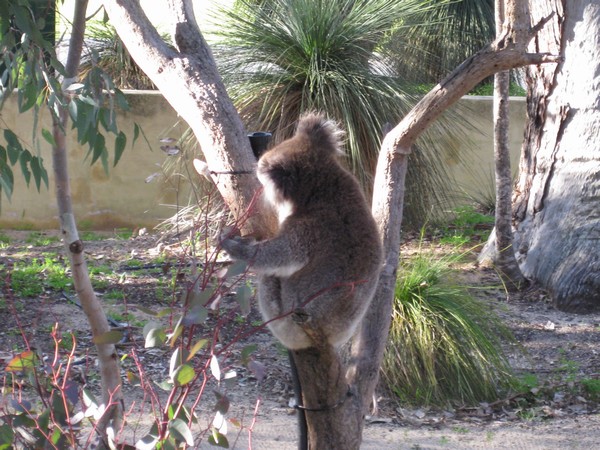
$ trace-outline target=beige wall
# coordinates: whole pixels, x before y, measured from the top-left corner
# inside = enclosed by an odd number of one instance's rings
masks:
[[[113,168],[111,163],[108,177],[99,161],[90,167],[89,160],[84,161],[87,149],[76,143],[74,131],[69,131],[67,145],[69,156],[69,166],[73,205],[78,222],[85,228],[103,228],[152,226],[173,213],[172,208],[166,206],[176,203],[174,188],[159,177],[152,182],[146,184],[146,177],[161,170],[161,165],[167,157],[160,149],[160,139],[167,136],[178,138],[186,127],[181,125],[172,130],[178,119],[177,115],[159,93],[127,93],[131,110],[120,114],[118,124],[128,137],[128,144],[119,164]],[[45,111],[41,115],[37,132],[39,149],[49,176],[49,189],[43,185],[39,194],[33,182],[27,189],[18,165],[14,167],[15,181],[14,191],[10,202],[2,194],[0,214],[0,227],[35,228],[57,228],[58,220],[50,146],[41,137],[41,127],[51,130],[50,115]],[[33,113],[17,114],[16,97],[12,96],[0,112],[0,128],[8,128],[14,131],[31,150]],[[131,148],[134,122],[140,125],[148,142],[141,136]],[[112,144],[109,144],[110,162],[113,154]],[[0,134],[0,143],[5,144],[3,134]],[[109,134],[107,143],[115,139]]]
[[[465,194],[462,198],[466,198],[470,194],[476,195],[480,192],[494,190],[493,122],[492,103],[492,97],[464,96],[454,109],[460,114],[464,114],[471,126],[468,132],[468,142],[463,145],[461,150],[460,161],[448,161],[451,172],[455,177],[457,182],[456,191],[459,203],[461,199],[461,194]],[[511,156],[511,167],[513,174],[517,174],[526,116],[526,102],[524,97],[511,97],[509,103],[509,144]]]
[[[131,228],[154,225],[173,214],[173,205],[178,201],[174,183],[167,183],[160,177],[149,183],[145,181],[150,175],[161,170],[160,165],[168,158],[160,149],[160,139],[166,137],[179,138],[186,128],[184,124],[178,123],[178,116],[160,94],[152,92],[140,93],[127,93],[131,108],[129,112],[121,113],[118,121],[122,130],[127,133],[129,142],[120,162],[107,176],[99,162],[92,167],[83,159],[87,150],[76,143],[73,132],[69,133],[68,145],[73,201],[76,217],[81,227],[91,229]],[[457,178],[460,186],[457,190],[476,191],[491,180],[493,168],[492,125],[492,103],[489,97],[465,97],[460,101],[459,114],[466,116],[473,126],[470,136],[473,145],[466,145],[460,162],[451,160],[447,162],[450,168]],[[49,190],[43,187],[39,194],[33,185],[26,187],[18,166],[14,168],[15,176],[15,189],[10,203],[2,193],[0,216],[0,228],[54,228],[58,227],[57,210],[51,165],[51,149],[43,139],[38,138],[39,148],[50,178]],[[16,100],[13,96],[0,112],[0,128],[10,128],[31,148],[33,118],[31,113],[17,114]],[[511,100],[511,152],[513,156],[513,168],[516,170],[523,132],[525,113],[525,101],[519,98]],[[131,143],[134,121],[142,127],[148,142],[141,137],[131,149]],[[43,127],[50,130],[49,115],[43,113],[37,131]],[[0,142],[4,145],[3,136],[0,132]],[[187,199],[182,195],[181,203]]]

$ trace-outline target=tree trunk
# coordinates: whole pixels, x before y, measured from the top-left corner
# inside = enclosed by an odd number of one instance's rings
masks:
[[[261,210],[256,203],[247,218],[245,214],[260,186],[254,174],[256,163],[244,126],[233,104],[228,96],[208,45],[200,33],[194,17],[192,0],[169,0],[173,28],[172,33],[177,49],[168,46],[148,20],[142,9],[138,0],[104,0],[104,6],[117,32],[135,61],[155,84],[167,100],[192,129],[208,164],[213,180],[224,200],[243,227],[243,234],[252,234],[259,239],[271,234],[277,228],[273,215]]]
[[[70,262],[74,286],[80,302],[88,320],[93,337],[97,338],[110,330],[108,321],[100,303],[93,290],[83,251],[83,243],[79,238],[72,207],[70,186],[67,163],[66,133],[69,115],[66,106],[61,108],[58,117],[53,114],[53,134],[55,145],[52,150],[52,158],[61,234]],[[107,443],[107,425],[119,432],[123,417],[123,410],[119,361],[114,344],[96,344],[102,384],[102,402],[107,408],[96,429],[103,437]],[[62,84],[64,89],[73,82],[78,69],[83,43],[83,39],[86,21],[85,16],[88,0],[76,1],[72,32],[66,66],[66,77]]]
[[[530,1],[533,20],[554,11],[555,15],[532,45],[537,50],[565,54],[564,62],[556,66],[551,65],[528,68],[527,75],[529,85],[527,107],[528,118],[520,163],[520,175],[514,199],[515,245],[520,266],[525,276],[538,282],[550,292],[555,306],[563,310],[584,311],[600,309],[600,193],[600,78],[600,2],[584,0],[562,1],[558,0]]]
[[[356,450],[360,448],[363,425],[363,415],[355,413],[361,410],[362,400],[354,386],[349,385],[346,376],[346,368],[337,351],[328,345],[320,348],[311,348],[292,352],[295,364],[298,371],[298,376],[301,381],[302,399],[301,410],[306,416],[308,449],[313,450],[335,450],[339,449]]]
[[[516,290],[523,286],[525,280],[516,260],[513,244],[512,219],[512,175],[508,142],[509,121],[508,104],[510,77],[510,71],[504,71],[494,74],[494,146],[496,191],[495,228],[479,258],[480,263],[491,263],[497,270],[507,289]],[[506,23],[506,18],[504,0],[496,0],[496,34],[499,38],[508,26],[517,27],[515,21],[524,16],[515,14],[511,23]],[[530,17],[526,13],[524,17]]]

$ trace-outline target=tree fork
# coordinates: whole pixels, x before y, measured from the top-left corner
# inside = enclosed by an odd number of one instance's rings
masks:
[[[527,20],[527,40],[523,39],[523,27],[508,27],[507,31],[492,43],[466,60],[419,101],[394,129],[390,131],[384,139],[380,153],[374,182],[372,212],[380,228],[385,253],[384,264],[373,303],[352,345],[350,376],[350,383],[356,382],[364,402],[373,397],[377,375],[383,356],[388,332],[394,294],[395,278],[399,261],[404,184],[407,167],[407,158],[420,134],[450,106],[473,88],[482,80],[498,72],[532,64],[555,63],[562,61],[562,56],[545,53],[527,53],[527,44],[552,16],[548,16],[533,27],[529,27],[529,15],[526,9],[524,16],[521,10],[520,20]],[[362,404],[362,415],[366,414],[369,404]],[[382,327],[383,332],[373,329]]]

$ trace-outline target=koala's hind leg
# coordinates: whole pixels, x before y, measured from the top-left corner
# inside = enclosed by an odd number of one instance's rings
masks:
[[[293,309],[293,305],[285,305],[281,293],[281,283],[279,277],[269,276],[262,276],[259,280],[258,298],[259,308],[264,320],[269,321],[268,327],[274,336],[288,349],[299,349],[313,346],[313,343],[302,327],[297,324],[295,315],[297,312]]]

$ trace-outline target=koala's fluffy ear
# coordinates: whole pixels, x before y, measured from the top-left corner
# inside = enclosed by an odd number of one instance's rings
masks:
[[[327,150],[335,155],[339,155],[343,154],[342,148],[342,144],[344,137],[344,133],[333,120],[327,119],[323,113],[310,112],[300,117],[297,129],[296,134],[305,136],[312,141],[311,149],[316,150]]]

